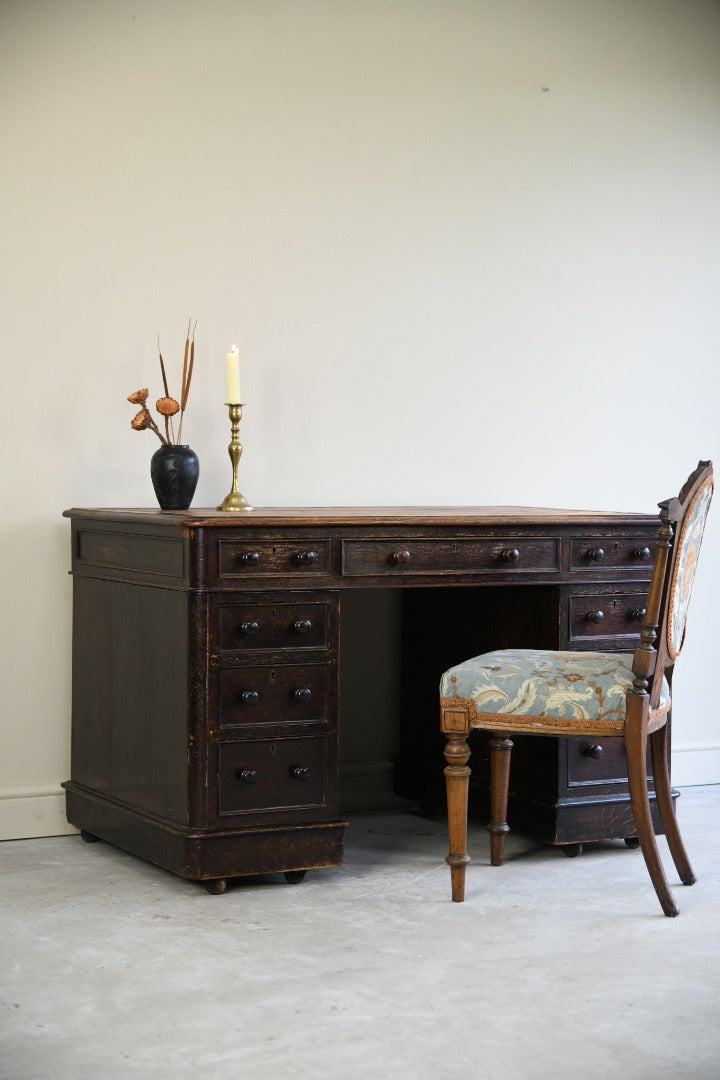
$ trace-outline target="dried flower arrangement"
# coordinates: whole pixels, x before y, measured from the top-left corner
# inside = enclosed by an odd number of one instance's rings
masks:
[[[195,340],[195,323],[191,339],[189,319],[185,345],[180,402],[170,396],[164,362],[158,338],[158,351],[164,390],[164,396],[157,399],[155,407],[164,420],[165,435],[160,431],[146,404],[150,391],[146,388],[140,389],[128,396],[129,403],[141,405],[141,409],[132,419],[131,426],[135,431],[150,429],[157,435],[163,445],[177,445],[181,443],[183,421],[188,399],[194,364]],[[180,412],[180,420],[176,439],[172,418]]]

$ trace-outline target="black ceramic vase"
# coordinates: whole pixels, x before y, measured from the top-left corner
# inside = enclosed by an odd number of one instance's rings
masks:
[[[194,495],[199,475],[199,463],[197,455],[187,444],[170,444],[161,446],[154,454],[151,460],[151,479],[160,508],[168,510],[183,510],[189,508]]]

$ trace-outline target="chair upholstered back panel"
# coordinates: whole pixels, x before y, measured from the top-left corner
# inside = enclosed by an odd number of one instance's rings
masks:
[[[713,492],[712,478],[708,477],[695,493],[684,519],[675,543],[676,554],[669,596],[669,609],[667,623],[667,646],[670,657],[675,660],[680,653],[683,645],[688,608],[707,516]]]

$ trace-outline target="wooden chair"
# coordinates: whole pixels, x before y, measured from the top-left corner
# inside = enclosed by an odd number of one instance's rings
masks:
[[[660,503],[660,526],[640,644],[633,654],[511,650],[487,653],[448,669],[441,679],[441,727],[447,739],[445,754],[452,899],[463,902],[467,853],[467,815],[470,749],[466,739],[474,728],[490,731],[490,824],[492,865],[502,865],[505,839],[512,733],[601,737],[624,736],[630,796],[636,831],[650,876],[665,915],[674,916],[678,913],[665,876],[656,843],[651,815],[646,772],[648,736],[650,741],[655,794],[669,848],[683,884],[692,885],[695,880],[676,822],[669,779],[667,728],[672,670],[684,642],[687,609],[713,485],[712,462],[700,462],[676,498]]]

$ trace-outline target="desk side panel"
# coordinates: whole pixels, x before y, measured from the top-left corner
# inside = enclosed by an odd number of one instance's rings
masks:
[[[189,650],[188,641],[189,593],[92,578],[74,578],[73,643],[73,691],[72,782],[151,815],[184,824],[189,818],[188,796]]]

